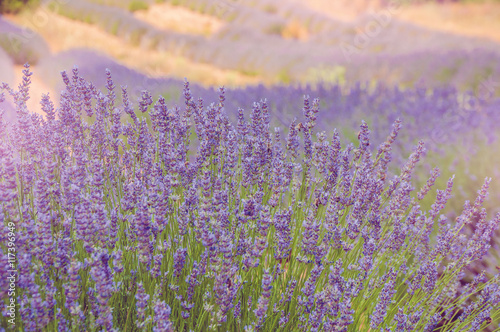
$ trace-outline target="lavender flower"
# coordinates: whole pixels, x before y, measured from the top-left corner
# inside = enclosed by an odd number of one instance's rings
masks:
[[[173,332],[174,328],[172,322],[169,320],[171,312],[171,308],[163,301],[157,301],[154,305],[154,313],[155,311],[154,319],[154,323],[153,332]]]
[[[371,316],[370,328],[378,328],[383,321],[387,314],[387,308],[390,303],[393,296],[396,292],[394,289],[395,284],[396,274],[392,268],[391,268],[388,276],[388,280],[381,292],[373,313]]]
[[[187,254],[187,249],[185,248],[180,248],[175,252],[174,257],[174,277],[178,278],[181,274],[186,260]]]
[[[308,313],[310,313],[315,302],[314,295],[316,287],[316,282],[324,268],[322,265],[315,265],[311,273],[309,278],[306,282],[302,292],[305,295],[299,299],[299,305],[304,306],[304,310]]]
[[[137,324],[138,328],[140,328],[144,326],[146,322],[145,317],[145,310],[148,304],[148,301],[150,296],[146,293],[142,283],[139,283],[135,297],[136,301],[137,315]]]
[[[267,269],[265,270],[262,282],[262,294],[258,301],[257,307],[254,312],[258,320],[257,327],[259,329],[261,328],[266,317],[266,312],[268,308],[269,303],[269,299],[271,296],[272,284],[271,286],[272,281],[272,277]]]
[[[108,263],[109,259],[109,254],[99,251],[94,253],[93,258],[93,262],[91,270],[91,275],[96,284],[97,296],[97,300],[99,307],[99,313],[97,321],[98,325],[104,326],[108,329],[112,329],[113,323],[111,309],[108,302],[114,291],[112,276]]]
[[[291,218],[291,210],[284,212],[275,215],[275,226],[277,233],[277,245],[275,249],[275,258],[280,259],[287,258],[291,250],[290,246],[291,236],[290,234],[291,230],[290,226]]]
[[[304,227],[305,229],[303,233],[302,248],[305,254],[314,254],[319,237],[320,226],[317,220],[314,220],[312,211],[310,211],[306,220]]]
[[[429,191],[434,184],[436,179],[440,174],[439,167],[438,169],[437,167],[432,170],[431,175],[430,177],[417,195],[418,199],[421,200],[422,200]]]

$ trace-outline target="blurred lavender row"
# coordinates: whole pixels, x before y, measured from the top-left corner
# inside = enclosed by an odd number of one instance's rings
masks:
[[[295,105],[300,105],[305,94],[320,98],[322,111],[318,116],[318,129],[329,131],[333,127],[350,133],[364,118],[374,129],[374,140],[381,141],[385,138],[376,134],[387,131],[387,124],[398,118],[404,119],[405,135],[399,144],[413,144],[419,137],[429,141],[429,148],[437,151],[445,145],[461,144],[473,153],[478,141],[490,144],[498,139],[497,129],[500,122],[500,98],[482,98],[473,92],[462,92],[450,86],[438,86],[431,89],[421,87],[403,88],[382,83],[345,85],[326,83],[321,83],[313,85],[269,86],[260,85],[236,89],[227,89],[226,110],[230,118],[236,119],[239,107],[250,110],[255,100],[268,99],[273,123],[286,127],[293,119],[301,117],[301,110]],[[141,95],[142,90],[149,90],[154,96],[163,95],[171,105],[183,105],[182,82],[176,79],[164,78],[152,78],[124,66],[105,56],[84,50],[71,50],[57,55],[40,63],[38,67],[41,76],[50,86],[58,86],[57,91],[64,88],[59,78],[59,71],[71,69],[76,63],[82,75],[100,88],[104,88],[103,74],[108,67],[113,75],[125,85],[130,86],[130,94],[136,101]],[[207,101],[214,102],[215,88],[207,88],[192,83],[192,90]]]

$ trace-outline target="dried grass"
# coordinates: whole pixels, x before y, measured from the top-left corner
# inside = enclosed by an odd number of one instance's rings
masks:
[[[500,42],[500,3],[492,1],[484,1],[486,2],[468,3],[457,3],[453,2],[439,3],[432,2],[403,6],[395,16],[396,19],[409,22],[438,31],[447,32],[466,36],[487,38],[495,41]],[[293,0],[301,4],[337,20],[348,21],[353,21],[360,16],[366,13],[380,11],[384,9],[383,1],[378,0]]]
[[[209,36],[218,31],[224,24],[224,22],[212,16],[195,12],[186,8],[175,6],[165,3],[151,5],[148,10],[135,11],[134,16],[162,30],[171,30],[182,33],[195,34],[200,35]]]
[[[154,50],[147,50],[137,45],[131,45],[120,38],[104,31],[97,27],[86,23],[75,21],[53,13],[47,12],[50,23],[40,27],[36,30],[48,43],[53,53],[69,50],[75,48],[86,48],[98,51],[116,59],[124,65],[152,76],[169,76],[182,79],[186,77],[203,85],[215,85],[238,86],[257,83],[261,81],[259,77],[254,75],[245,75],[237,71],[220,69],[212,65],[193,62],[184,57]],[[22,14],[22,16],[7,16],[10,20],[22,25],[28,24],[30,17]]]
[[[429,3],[417,6],[412,6],[401,11],[399,18],[434,30],[448,32],[467,36],[488,38],[500,43],[500,3],[486,2],[484,3],[445,3],[443,4]]]
[[[307,39],[309,34],[307,28],[303,25],[297,20],[295,19],[291,19],[286,25],[283,30],[281,34],[283,38],[288,39],[292,39],[305,40]]]

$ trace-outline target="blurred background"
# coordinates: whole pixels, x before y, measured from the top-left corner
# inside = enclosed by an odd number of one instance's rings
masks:
[[[110,69],[117,88],[125,84],[136,99],[145,88],[156,96],[163,95],[170,106],[183,107],[182,90],[185,77],[190,83],[195,97],[202,97],[206,104],[218,100],[217,87],[226,86],[226,112],[235,118],[239,106],[246,110],[247,118],[254,102],[267,99],[272,112],[274,125],[286,128],[294,118],[302,119],[303,95],[321,98],[317,131],[325,131],[329,137],[333,128],[338,128],[346,140],[355,143],[361,119],[370,124],[374,149],[389,135],[393,121],[401,117],[403,126],[394,155],[397,167],[408,157],[417,141],[422,138],[427,144],[428,154],[418,170],[415,186],[418,190],[426,181],[432,168],[439,165],[442,174],[436,185],[442,189],[449,177],[455,174],[454,196],[445,210],[450,222],[460,213],[465,200],[473,200],[486,175],[493,178],[487,207],[490,218],[500,205],[500,156],[499,139],[500,127],[500,0],[471,1],[347,0],[54,0],[49,1],[1,0],[0,6],[0,81],[16,86],[21,82],[23,64],[29,62],[33,71],[29,109],[40,113],[41,94],[48,93],[57,104],[58,96],[64,88],[60,73],[64,69],[70,74],[75,65],[84,77],[103,89],[106,68]],[[2,105],[7,119],[15,121],[15,110],[8,98]],[[494,252],[488,273],[494,273],[500,259]],[[436,194],[430,196],[421,204],[430,207]],[[497,251],[499,244],[491,243]]]
[[[58,71],[71,70],[75,64],[91,79],[102,80],[103,67],[107,66],[123,80],[146,85],[155,83],[142,77],[154,78],[187,79],[204,87],[222,86],[237,88],[262,84],[267,87],[279,85],[336,84],[346,87],[360,83],[374,85],[378,82],[404,89],[417,86],[429,88],[451,85],[462,91],[471,91],[476,94],[498,95],[500,91],[500,1],[347,0],[100,0],[1,0],[0,43],[2,49],[2,80],[13,83],[21,75],[20,66],[28,61],[33,67],[33,100],[45,91],[57,92],[61,82]]]

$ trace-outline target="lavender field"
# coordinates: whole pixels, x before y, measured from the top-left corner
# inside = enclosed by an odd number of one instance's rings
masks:
[[[59,0],[35,2],[10,0],[0,5],[0,144],[0,331],[500,331],[500,148],[500,35],[494,31],[500,12],[499,2],[418,2],[355,0],[348,4],[341,1],[191,0],[175,1]]]

